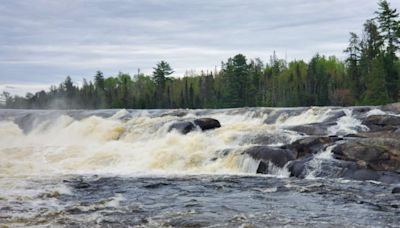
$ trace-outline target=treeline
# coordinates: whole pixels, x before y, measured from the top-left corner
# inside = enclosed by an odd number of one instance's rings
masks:
[[[155,67],[152,75],[137,74],[132,76],[125,73],[120,73],[116,76],[106,77],[99,70],[92,81],[84,80],[80,87],[76,86],[68,76],[59,86],[52,86],[48,92],[42,91],[22,97],[16,96],[12,97],[7,93],[3,92],[4,108],[33,108],[37,109],[60,108],[68,109],[73,108],[95,109],[100,108],[136,108],[140,109],[163,108],[222,108],[252,106],[307,106],[316,105],[320,106],[333,105],[347,106],[352,105],[376,105],[399,101],[400,97],[400,63],[398,55],[400,48],[400,21],[398,12],[391,7],[387,1],[380,1],[376,17],[365,22],[361,36],[354,33],[350,34],[349,45],[345,50],[348,58],[343,62],[334,57],[328,57],[316,55],[307,63],[301,60],[293,61],[289,63],[273,54],[267,64],[259,59],[247,59],[244,55],[239,54],[222,63],[220,71],[208,72],[202,72],[198,75],[187,75],[181,78],[169,77],[174,71],[167,62],[162,61]]]

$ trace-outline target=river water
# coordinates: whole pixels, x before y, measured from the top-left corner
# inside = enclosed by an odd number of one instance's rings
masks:
[[[311,227],[400,227],[400,195],[390,193],[395,185],[369,181],[355,181],[332,178],[318,178],[319,162],[333,159],[329,148],[315,155],[315,164],[304,179],[290,178],[287,168],[272,167],[267,175],[256,174],[259,162],[242,153],[245,149],[258,144],[260,136],[268,138],[268,144],[274,146],[285,145],[305,136],[287,128],[303,124],[323,122],[339,112],[346,114],[329,127],[329,134],[351,134],[367,130],[353,113],[352,108],[298,108],[286,109],[252,108],[217,110],[108,110],[82,111],[0,110],[0,224],[7,226],[50,226],[91,227],[95,226],[168,227]],[[176,131],[168,131],[171,124],[179,120],[192,120],[200,117],[210,117],[220,120],[221,128],[203,132],[199,129],[184,135]],[[378,109],[371,108],[370,114],[383,112]],[[269,124],[264,122],[271,117]]]

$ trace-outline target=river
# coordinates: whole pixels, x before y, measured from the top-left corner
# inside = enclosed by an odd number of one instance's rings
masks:
[[[0,110],[0,224],[5,226],[100,227],[116,226],[127,227],[334,227],[400,227],[400,194],[392,194],[392,189],[400,183],[371,180],[356,180],[321,174],[329,171],[323,164],[336,162],[332,152],[336,144],[321,149],[312,157],[303,178],[292,177],[287,165],[281,167],[270,164],[264,174],[257,173],[261,162],[243,151],[261,144],[271,147],[281,147],[308,136],[304,133],[293,129],[297,126],[334,121],[326,127],[326,135],[338,137],[370,131],[361,121],[361,115],[388,115],[377,107],[368,107],[362,113],[356,108],[324,107],[305,108],[251,108],[206,110]],[[185,120],[189,122],[202,117],[214,118],[220,122],[221,127],[206,131],[196,128],[186,134],[170,128],[174,122]]]

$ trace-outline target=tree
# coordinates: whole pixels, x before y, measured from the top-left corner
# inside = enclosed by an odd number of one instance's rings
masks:
[[[153,79],[155,82],[157,86],[156,95],[157,103],[157,107],[165,108],[168,102],[166,99],[165,90],[165,85],[169,75],[170,75],[174,72],[171,67],[167,62],[163,61],[160,61],[154,69],[153,74]]]
[[[165,87],[165,82],[167,79],[167,77],[173,73],[175,73],[174,72],[169,64],[170,63],[164,62],[166,61],[162,61],[158,63],[154,69],[153,74],[153,78],[157,85],[163,88]]]
[[[248,87],[248,82],[247,84],[248,79],[249,67],[247,64],[247,60],[245,56],[241,54],[239,54],[230,59],[229,57],[228,61],[222,70],[225,84],[224,98],[225,102],[224,103],[226,107],[238,107],[246,105],[246,94]]]
[[[385,67],[387,74],[386,73],[387,90],[389,91],[389,95],[393,100],[397,100],[399,91],[398,81],[399,79],[399,73],[396,68],[396,62],[398,59],[396,53],[399,49],[400,41],[399,30],[399,26],[400,22],[398,18],[399,18],[399,14],[396,9],[392,9],[389,3],[385,0],[381,0],[378,4],[380,8],[374,13],[378,16],[376,18],[379,24],[379,29],[384,41],[386,48],[386,52],[384,56]]]
[[[350,83],[349,82],[354,97],[359,98],[358,96],[362,93],[362,85],[361,74],[360,70],[359,63],[361,56],[361,50],[359,37],[355,33],[351,32],[350,34],[349,45],[344,51],[348,56],[346,60],[347,67]],[[343,91],[342,91],[337,94],[343,94]]]
[[[387,89],[385,85],[386,84],[385,79],[385,74],[383,58],[381,55],[373,60],[371,66],[371,70],[367,76],[366,85],[367,90],[365,92],[363,98],[363,104],[368,105],[379,105],[388,103],[390,101]]]

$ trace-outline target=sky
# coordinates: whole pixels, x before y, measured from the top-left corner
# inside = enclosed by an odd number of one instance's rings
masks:
[[[278,56],[289,60],[298,59],[308,60],[317,53],[329,56],[335,55],[342,60],[349,36],[349,32],[361,33],[362,25],[366,20],[374,16],[374,12],[377,8],[377,1],[373,0],[255,0],[249,1],[237,0],[68,0],[0,0],[0,92],[5,91],[20,95],[48,88],[52,84],[59,84],[69,74],[78,86],[83,78],[92,79],[98,69],[108,76],[116,75],[120,72],[134,74],[140,71],[150,75],[153,67],[161,60],[168,61],[175,71],[175,76],[182,76],[188,70],[213,70],[229,57],[241,53],[250,58],[258,57],[267,62],[274,50]],[[400,0],[391,0],[392,7],[400,9]]]

